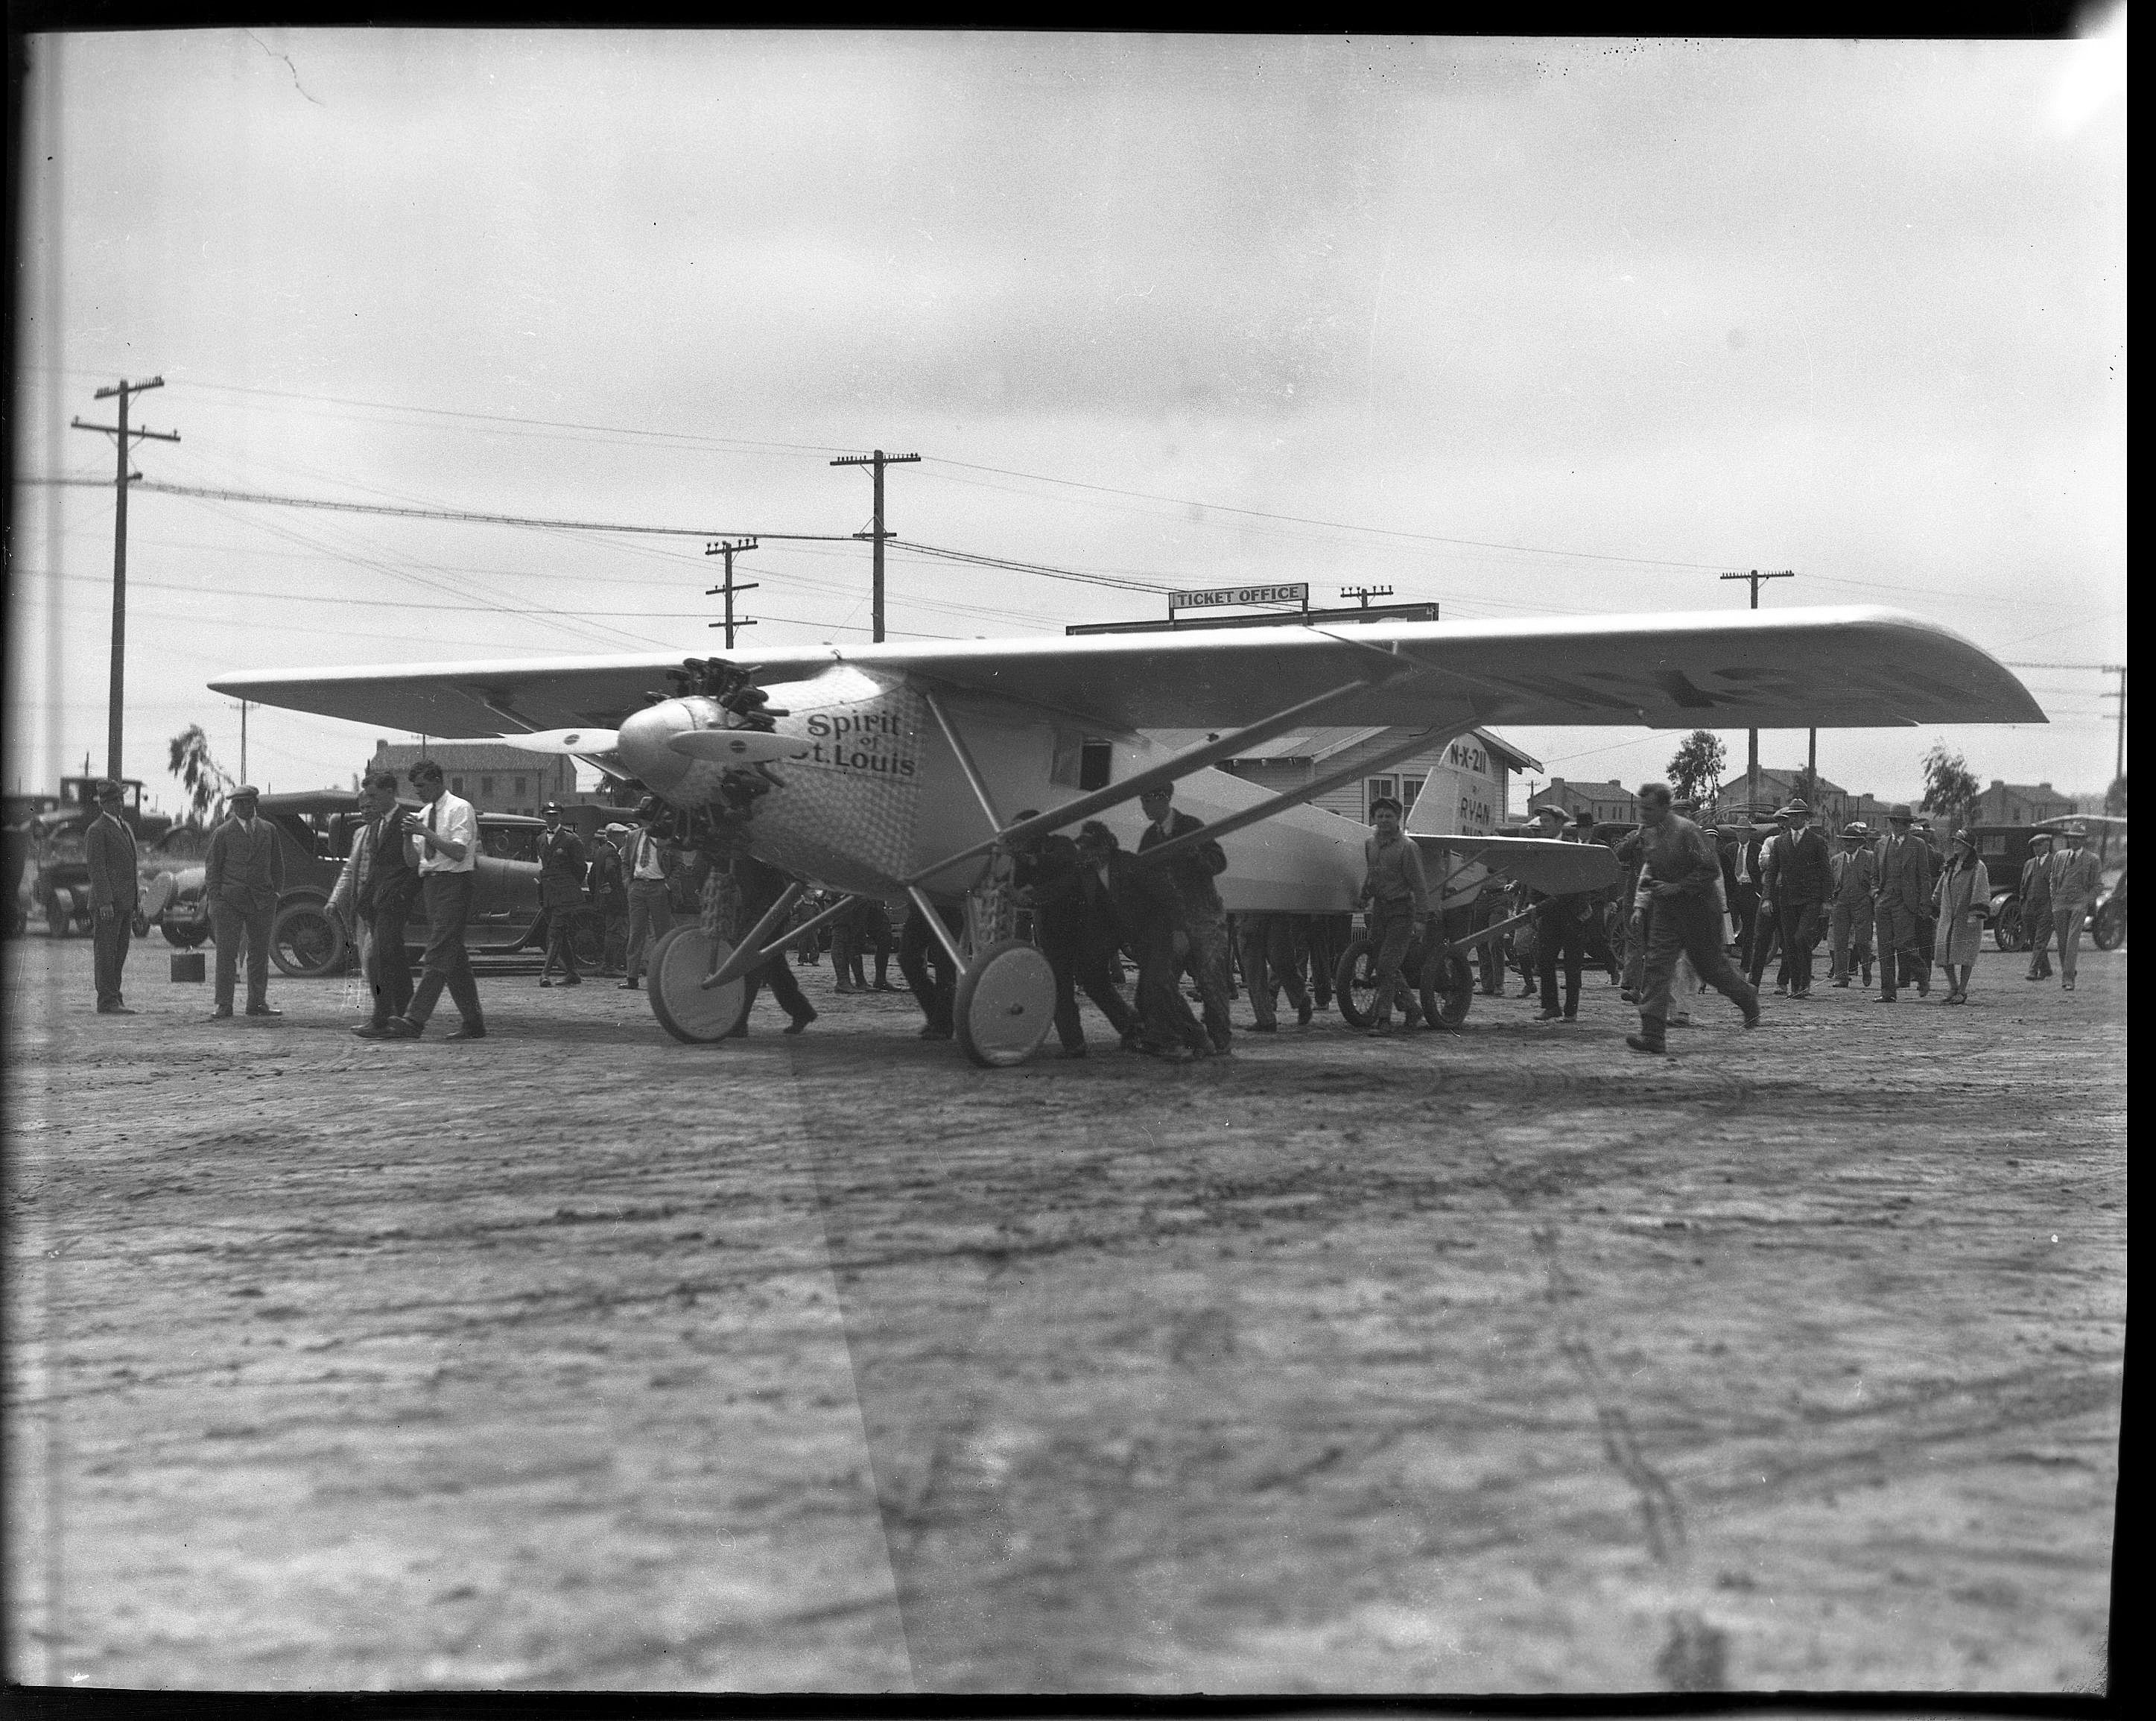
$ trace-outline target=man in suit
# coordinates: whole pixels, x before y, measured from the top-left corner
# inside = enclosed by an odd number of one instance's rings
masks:
[[[85,831],[85,857],[89,866],[93,925],[97,1013],[105,1015],[133,1015],[122,996],[122,974],[140,896],[137,851],[134,835],[121,815],[126,794],[121,783],[107,781],[98,783],[95,796],[99,810]]]
[[[558,804],[548,803],[542,810],[547,825],[539,841],[542,913],[548,922],[547,951],[539,984],[543,987],[553,984],[551,976],[557,964],[562,968],[562,985],[580,985],[582,976],[577,963],[574,944],[577,917],[583,904],[586,860],[583,844],[574,830],[563,824],[563,809]]]
[[[259,791],[244,784],[229,796],[230,816],[213,832],[206,855],[203,899],[209,905],[217,947],[213,1020],[232,1017],[239,953],[244,941],[247,954],[249,1016],[281,1015],[266,1002],[270,938],[284,876],[284,860],[276,828],[259,816]]]
[[[1832,856],[1832,881],[1830,912],[1830,974],[1835,987],[1851,987],[1852,954],[1861,966],[1864,987],[1870,988],[1872,961],[1872,930],[1876,912],[1877,860],[1869,846],[1869,829],[1861,822],[1851,822],[1844,828],[1842,851]]]
[[[590,848],[588,881],[593,904],[601,922],[601,975],[621,974],[624,964],[627,938],[628,897],[621,853],[632,835],[628,825],[610,823],[595,835]]]
[[[1876,922],[1881,984],[1879,1002],[1896,1002],[1897,987],[1914,982],[1921,997],[1929,994],[1929,965],[1921,951],[1919,920],[1931,917],[1933,872],[1930,848],[1913,834],[1912,809],[1905,803],[1893,807],[1888,814],[1890,832],[1879,846]]]
[[[1019,902],[1035,908],[1038,944],[1050,964],[1055,990],[1055,1025],[1064,1058],[1085,1057],[1088,1051],[1075,996],[1081,988],[1127,1044],[1137,1029],[1137,1018],[1115,988],[1114,965],[1121,941],[1119,924],[1097,870],[1083,867],[1074,840],[1054,832],[1012,845]],[[1017,823],[1039,816],[1030,810],[1018,814]]]
[[[1791,995],[1799,999],[1809,999],[1812,991],[1814,955],[1822,927],[1823,910],[1833,891],[1832,858],[1824,836],[1810,825],[1811,810],[1807,802],[1798,797],[1783,810],[1789,823],[1787,833],[1767,848],[1764,859],[1764,895],[1774,902]]]
[[[646,796],[636,809],[637,828],[623,857],[628,893],[628,942],[622,989],[637,989],[649,958],[650,947],[671,929],[672,917],[668,885],[678,860],[673,847],[660,841],[652,828],[665,809],[656,796]]]
[[[1173,1062],[1183,1062],[1224,1051],[1193,1014],[1176,983],[1179,966],[1173,940],[1183,924],[1182,903],[1173,881],[1159,867],[1138,867],[1105,825],[1095,819],[1082,825],[1076,843],[1081,869],[1092,875],[1093,938],[1102,946],[1111,936],[1132,952],[1138,964],[1137,1034],[1125,1043]]]
[[[1553,894],[1530,889],[1527,901],[1536,907],[1537,976],[1541,994],[1539,1021],[1576,1021],[1587,938],[1586,921],[1591,893]],[[1536,809],[1528,835],[1548,840],[1574,840],[1562,809],[1548,804]],[[1564,1004],[1559,1010],[1557,972],[1561,958],[1565,969]]]
[[[425,806],[421,816],[409,823],[410,853],[418,871],[429,927],[429,938],[418,983],[405,1010],[390,1020],[382,1037],[393,1041],[418,1039],[445,989],[461,1015],[460,1026],[445,1038],[451,1042],[485,1039],[486,1031],[464,939],[474,891],[480,846],[476,814],[471,804],[446,789],[439,765],[424,758],[408,768],[408,778]]]
[[[2030,941],[2032,955],[2025,979],[2031,982],[2051,978],[2050,948],[2054,931],[2050,873],[2053,845],[2050,834],[2038,831],[2030,835],[2027,858],[2021,871],[2019,890],[2020,923]]]
[[[2051,912],[2058,946],[2062,990],[2075,990],[2078,945],[2090,905],[2101,889],[2101,871],[2096,857],[2085,850],[2086,828],[2077,822],[2065,826],[2059,835],[2064,850],[2051,856],[2049,870]]]
[[[393,771],[371,768],[362,781],[362,809],[365,819],[356,835],[352,850],[333,888],[329,907],[340,918],[364,930],[364,970],[374,999],[371,1020],[352,1030],[358,1038],[384,1039],[388,1022],[408,1007],[414,989],[405,942],[405,927],[411,907],[419,893],[419,876],[409,854],[408,818],[398,800],[398,780]]]
[[[1226,912],[1213,881],[1226,869],[1224,853],[1217,841],[1209,840],[1187,850],[1166,865],[1188,948],[1183,959],[1200,994],[1205,1031],[1215,1051],[1228,1051],[1231,1042],[1229,946]],[[1140,855],[1172,840],[1203,829],[1203,820],[1172,809],[1173,785],[1164,785],[1141,795],[1141,805],[1149,822],[1137,845]]]

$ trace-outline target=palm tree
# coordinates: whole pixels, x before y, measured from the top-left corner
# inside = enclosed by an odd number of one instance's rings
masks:
[[[170,773],[180,778],[188,794],[192,822],[198,825],[215,824],[223,815],[227,795],[238,783],[210,755],[207,737],[200,725],[192,723],[170,741],[168,767]]]

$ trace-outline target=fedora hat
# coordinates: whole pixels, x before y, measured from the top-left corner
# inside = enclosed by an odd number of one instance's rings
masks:
[[[1912,822],[1913,815],[1907,804],[1897,804],[1892,808],[1887,815],[1890,821],[1898,823]]]

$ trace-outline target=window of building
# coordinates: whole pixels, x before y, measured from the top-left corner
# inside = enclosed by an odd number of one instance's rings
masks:
[[[1092,790],[1106,787],[1111,780],[1112,745],[1108,741],[1088,739],[1081,744],[1079,788],[1082,790]]]
[[[1373,817],[1372,806],[1380,798],[1399,799],[1399,778],[1394,776],[1387,775],[1366,778],[1364,821],[1369,824]]]
[[[493,796],[495,790],[495,778],[489,774],[480,778],[480,794],[482,798],[490,799]]]
[[[526,794],[526,777],[518,776],[514,778],[514,794],[521,799]]]
[[[461,776],[454,776],[450,778],[450,792],[461,797],[464,794],[465,783]]]
[[[1399,797],[1404,812],[1412,810],[1422,791],[1425,780],[1424,777],[1402,775]]]

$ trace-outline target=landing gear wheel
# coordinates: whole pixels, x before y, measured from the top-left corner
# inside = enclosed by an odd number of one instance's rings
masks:
[[[1992,929],[1995,948],[2001,952],[2010,953],[2028,948],[2023,934],[2021,912],[2018,902],[2010,902],[2002,906],[1994,919]]]
[[[270,956],[280,972],[292,978],[318,978],[332,973],[347,953],[347,943],[341,927],[321,903],[307,901],[291,904],[276,914],[270,936]]]
[[[1470,1011],[1475,991],[1475,978],[1465,957],[1440,951],[1424,964],[1419,989],[1425,1020],[1434,1025],[1455,1030],[1463,1025]]]
[[[1046,958],[1034,945],[1021,940],[1006,940],[988,946],[972,958],[956,989],[953,1008],[954,1036],[972,1061],[988,1067],[1006,1067],[1024,1062],[1038,1050],[1052,1026],[1055,1000],[1053,972]]]
[[[1335,1001],[1342,1017],[1354,1028],[1367,1029],[1374,1024],[1376,993],[1375,947],[1367,938],[1357,938],[1346,948],[1334,972]]]
[[[687,1044],[711,1044],[722,1040],[745,1020],[749,1004],[747,979],[739,976],[711,990],[704,990],[701,981],[732,953],[730,943],[708,937],[698,925],[676,926],[659,940],[649,959],[645,983],[654,1016],[669,1034]]]

